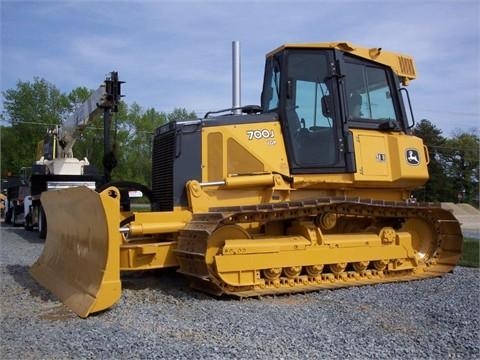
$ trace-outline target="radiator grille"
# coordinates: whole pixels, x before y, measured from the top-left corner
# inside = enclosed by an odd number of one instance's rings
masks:
[[[152,159],[152,186],[153,198],[155,205],[155,209],[161,211],[172,211],[174,206],[174,161],[176,145],[176,134],[175,127],[169,131],[162,133],[156,135],[154,139]]]

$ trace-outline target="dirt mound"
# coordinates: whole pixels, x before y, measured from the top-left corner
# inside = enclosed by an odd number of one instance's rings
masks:
[[[459,206],[460,204],[456,204],[449,202],[445,202],[447,203],[441,203],[441,207],[448,210],[451,210],[455,216],[465,215],[469,215],[469,214],[466,210]]]
[[[467,232],[470,237],[480,238],[480,211],[472,206],[468,204],[464,204],[462,203],[458,204],[450,203],[441,203],[442,208],[452,211],[455,217],[457,218],[461,225],[462,231]]]
[[[462,203],[457,205],[459,207],[464,211],[468,213],[470,215],[480,215],[480,211],[471,205],[469,204]]]

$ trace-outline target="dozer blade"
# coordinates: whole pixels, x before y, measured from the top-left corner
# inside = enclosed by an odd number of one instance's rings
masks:
[[[48,228],[46,242],[42,254],[32,266],[30,270],[31,275],[44,287],[48,289],[73,311],[81,317],[86,317],[90,314],[109,308],[119,300],[121,293],[119,259],[121,236],[119,229],[120,218],[119,191],[112,187],[105,190],[100,194],[85,187],[44,192],[41,197],[41,202],[46,214]]]

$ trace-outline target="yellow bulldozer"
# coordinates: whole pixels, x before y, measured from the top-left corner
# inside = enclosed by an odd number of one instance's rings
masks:
[[[436,277],[451,271],[461,256],[463,240],[459,224],[451,213],[434,204],[415,202],[410,193],[428,180],[429,153],[421,140],[410,133],[414,122],[406,85],[417,76],[412,57],[375,48],[363,48],[347,42],[285,44],[267,54],[260,106],[248,106],[196,120],[170,122],[156,129],[153,141],[151,211],[135,212],[128,207],[128,192],[111,185],[98,192],[82,187],[43,193],[41,200],[47,216],[58,220],[50,223],[43,252],[31,269],[32,276],[82,318],[116,304],[121,295],[121,272],[174,267],[191,279],[193,288],[216,295],[226,294],[241,297],[281,294]]]

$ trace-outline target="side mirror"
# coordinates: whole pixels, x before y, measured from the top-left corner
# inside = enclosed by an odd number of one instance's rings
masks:
[[[291,99],[293,96],[293,84],[291,80],[288,80],[287,83],[287,91],[286,95],[287,99]]]
[[[321,100],[322,112],[323,116],[328,118],[332,118],[333,104],[333,100],[331,95],[326,95],[321,98]]]
[[[407,128],[410,129],[414,127],[415,125],[415,121],[412,107],[408,91],[405,87],[401,88],[399,90],[402,95],[405,104],[405,101],[408,105],[409,109],[409,114],[407,114]],[[408,118],[409,116],[410,114],[410,118]]]

